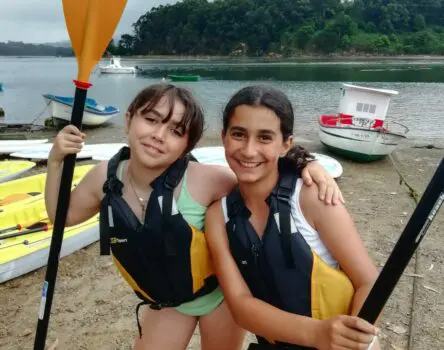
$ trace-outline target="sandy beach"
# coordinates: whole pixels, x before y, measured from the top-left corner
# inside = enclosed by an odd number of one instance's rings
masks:
[[[58,349],[130,349],[137,332],[135,309],[138,299],[119,275],[110,258],[99,256],[99,245],[96,243],[61,260],[58,275],[48,335],[47,345],[58,339]],[[347,207],[351,213],[375,264],[381,269],[415,207],[415,203],[407,187],[400,183],[400,172],[411,187],[419,194],[423,192],[444,153],[444,140],[433,141],[436,148],[422,148],[430,141],[424,140],[408,140],[395,151],[390,158],[370,164],[358,164],[339,158],[344,168],[344,173],[338,181],[345,197]],[[444,212],[442,209],[435,219],[420,247],[416,258],[411,261],[385,308],[381,323],[382,332],[381,341],[382,349],[409,349],[408,344],[415,350],[442,349],[444,345]],[[33,344],[40,298],[40,291],[45,272],[44,268],[0,285],[0,349],[31,349]],[[126,141],[122,131],[117,125],[87,131],[87,143]],[[311,150],[328,154],[322,147],[315,134],[307,134],[297,141]],[[55,131],[33,133],[32,137],[54,137]],[[200,349],[197,331],[188,349]],[[199,145],[219,144],[219,140],[206,138]],[[45,165],[39,165],[35,172],[45,171]],[[245,345],[255,339],[250,336],[246,340]]]

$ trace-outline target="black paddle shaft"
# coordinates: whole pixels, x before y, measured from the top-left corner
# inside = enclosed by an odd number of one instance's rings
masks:
[[[66,221],[72,182],[76,158],[76,154],[69,154],[64,160],[55,218],[45,278],[42,290],[42,294],[34,346],[34,350],[44,350],[52,303],[58,267],[58,262],[63,239],[64,230]],[[86,100],[87,90],[77,87],[75,91],[75,96],[71,119],[71,124],[80,129],[82,124],[83,113]]]
[[[427,231],[444,200],[444,158],[443,158],[417,206],[400,237],[361,309],[358,316],[373,324],[376,320],[384,307],[402,274]]]

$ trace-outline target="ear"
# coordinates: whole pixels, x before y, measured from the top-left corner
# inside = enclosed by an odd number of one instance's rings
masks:
[[[124,129],[124,133],[127,134],[128,134],[131,121],[131,117],[129,112],[126,112],[125,114]]]
[[[292,135],[288,137],[287,140],[283,142],[283,150],[284,148],[283,154],[286,154],[290,149],[293,145],[293,137]]]

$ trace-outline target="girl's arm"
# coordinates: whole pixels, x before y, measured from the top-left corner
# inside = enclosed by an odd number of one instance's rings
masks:
[[[353,300],[351,312],[355,316],[359,311],[378,275],[378,272],[369,255],[362,241],[350,215],[344,205],[340,204],[333,206],[328,206],[317,199],[318,192],[314,186],[310,187],[303,186],[300,195],[300,205],[305,217],[311,226],[315,228],[324,244],[338,262],[342,270],[347,274],[355,288],[355,294]]]
[[[72,226],[84,222],[93,216],[99,211],[101,198],[99,192],[102,188],[104,183],[104,172],[102,168],[106,168],[106,162],[102,162],[89,171],[70,194],[69,205],[66,222],[66,226]],[[48,162],[47,169],[47,177],[45,187],[45,204],[49,219],[54,222],[55,218],[63,163],[55,162]]]
[[[80,152],[84,136],[77,128],[72,125],[68,125],[60,131],[55,140],[48,159],[47,168],[47,176],[45,186],[45,204],[49,219],[54,223],[63,166],[63,160],[66,155]],[[81,181],[70,194],[69,205],[66,222],[66,226],[73,226],[89,219],[99,211],[100,203],[102,197],[101,192],[106,176],[107,162],[102,162],[87,173]]]
[[[207,206],[212,203],[229,194],[233,189],[237,183],[236,177],[229,167],[225,166],[211,165],[207,165],[194,162],[190,162],[189,169],[189,175],[194,181],[189,182],[189,189],[196,200],[200,203]],[[344,201],[340,190],[335,180],[329,174],[322,165],[315,161],[307,164],[302,171],[302,178],[305,185],[310,186],[314,183],[318,186],[312,186],[318,193],[318,199],[328,204],[337,204]]]
[[[349,316],[341,316],[325,321],[321,321],[283,311],[252,296],[250,291],[239,271],[235,262],[230,252],[224,220],[220,202],[216,202],[209,209],[206,216],[205,229],[207,240],[215,267],[217,276],[226,300],[236,322],[242,327],[254,333],[270,340],[284,342],[322,349],[332,349],[334,345],[343,346],[363,346],[370,343],[373,336],[376,332],[375,328],[363,320]]]

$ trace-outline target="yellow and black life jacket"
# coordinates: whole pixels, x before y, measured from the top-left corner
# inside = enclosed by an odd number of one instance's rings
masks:
[[[189,224],[177,209],[173,192],[181,180],[188,165],[189,156],[183,157],[170,166],[166,171],[151,183],[152,191],[147,206],[144,222],[142,224],[122,197],[123,184],[116,176],[118,164],[122,161],[130,158],[130,148],[124,147],[108,162],[107,179],[103,187],[104,195],[100,210],[100,245],[101,255],[109,255],[111,249],[114,262],[121,274],[142,301],[153,309],[160,309],[166,307],[174,307],[212,292],[218,285],[203,232]]]
[[[242,275],[253,295],[258,298],[276,307],[289,312],[318,319],[327,319],[338,314],[348,314],[354,293],[354,289],[350,280],[342,271],[331,266],[324,262],[308,244],[300,232],[291,223],[291,198],[295,190],[295,186],[299,175],[290,169],[285,170],[280,166],[280,175],[278,183],[266,201],[270,209],[268,220],[262,239],[260,239],[249,220],[251,213],[245,205],[238,188],[222,200],[229,243],[231,252]],[[275,344],[276,348],[289,349],[306,349],[306,347],[283,343],[275,343],[258,336],[259,344]]]

